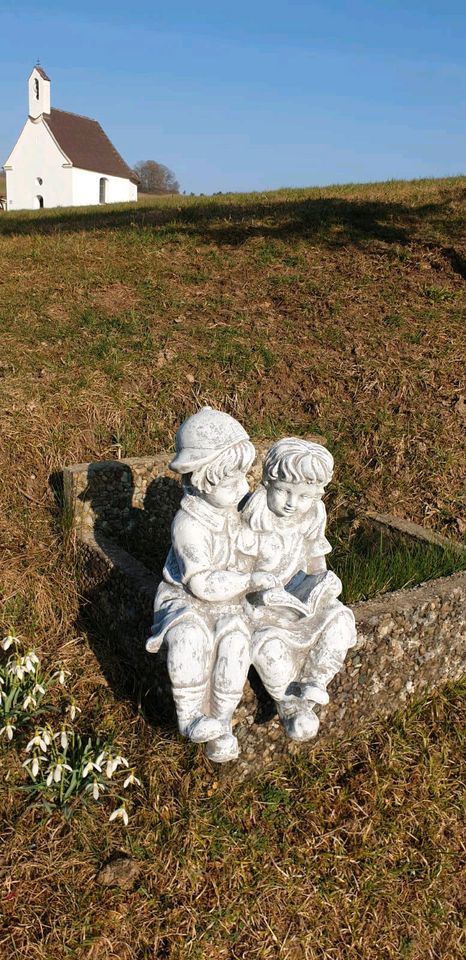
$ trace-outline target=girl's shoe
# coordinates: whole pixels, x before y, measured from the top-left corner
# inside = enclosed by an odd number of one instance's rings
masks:
[[[205,750],[206,757],[212,761],[218,763],[224,763],[238,758],[239,754],[239,747],[237,738],[232,734],[226,733],[213,740],[209,741],[206,745]]]

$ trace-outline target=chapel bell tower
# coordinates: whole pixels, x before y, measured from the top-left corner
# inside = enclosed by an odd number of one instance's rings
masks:
[[[43,114],[50,114],[50,80],[40,65],[36,65],[31,72],[28,82],[29,108],[29,115],[32,119],[36,119]]]

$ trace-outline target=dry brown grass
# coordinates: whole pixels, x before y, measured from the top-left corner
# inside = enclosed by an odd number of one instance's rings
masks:
[[[115,722],[127,722],[125,746],[138,763],[145,780],[127,836],[107,826],[105,808],[83,813],[67,824],[56,815],[47,821],[12,798],[4,822],[3,941],[15,958],[142,958],[228,958],[232,960],[327,960],[350,960],[409,957],[418,960],[460,960],[465,944],[461,930],[464,884],[460,869],[464,840],[461,810],[461,781],[464,774],[464,707],[458,687],[369,732],[367,737],[342,746],[336,758],[318,754],[313,760],[301,760],[237,789],[217,783],[193,750],[157,735],[126,709],[111,707]],[[142,875],[135,890],[98,887],[94,880],[100,864],[122,846],[141,863]]]
[[[343,748],[338,757],[297,762],[238,790],[216,784],[195,750],[147,727],[126,698],[116,699],[75,620],[79,610],[73,555],[63,547],[63,527],[48,478],[69,462],[146,453],[169,445],[179,419],[201,402],[220,404],[250,425],[254,436],[321,431],[333,445],[338,465],[333,503],[385,508],[457,535],[465,529],[460,510],[464,433],[462,367],[464,359],[465,179],[212,198],[156,198],[135,207],[6,215],[0,219],[1,393],[0,456],[3,622],[34,642],[46,657],[66,660],[87,727],[121,734],[121,745],[137,763],[145,781],[127,835],[108,825],[106,805],[64,824],[58,815],[46,822],[5,783],[0,786],[4,815],[0,953],[28,960],[198,958],[241,960],[459,959],[463,954],[460,923],[462,689],[448,689],[423,706]],[[143,864],[142,885],[130,893],[97,887],[93,880],[101,863],[120,845]],[[12,780],[18,775],[13,752],[3,765]]]

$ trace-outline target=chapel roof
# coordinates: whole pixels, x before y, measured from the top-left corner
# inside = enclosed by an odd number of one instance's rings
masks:
[[[43,79],[50,82],[50,79],[40,65],[36,64],[34,68],[40,75]]]
[[[59,146],[69,159],[73,165],[81,169],[96,171],[113,176],[129,179],[134,183],[139,183],[137,175],[125,162],[103,130],[97,121],[87,117],[53,108],[49,114],[44,114],[43,118]]]

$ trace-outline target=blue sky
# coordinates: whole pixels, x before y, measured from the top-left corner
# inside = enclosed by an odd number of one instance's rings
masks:
[[[320,0],[255,0],[227,3],[222,0],[107,2],[56,0],[0,0],[2,34],[0,120],[0,162],[6,160],[27,115],[27,76],[38,57],[52,80],[52,106],[97,118],[129,164],[152,158],[173,168],[183,189],[189,192],[241,191],[466,173],[466,6],[463,0]]]

